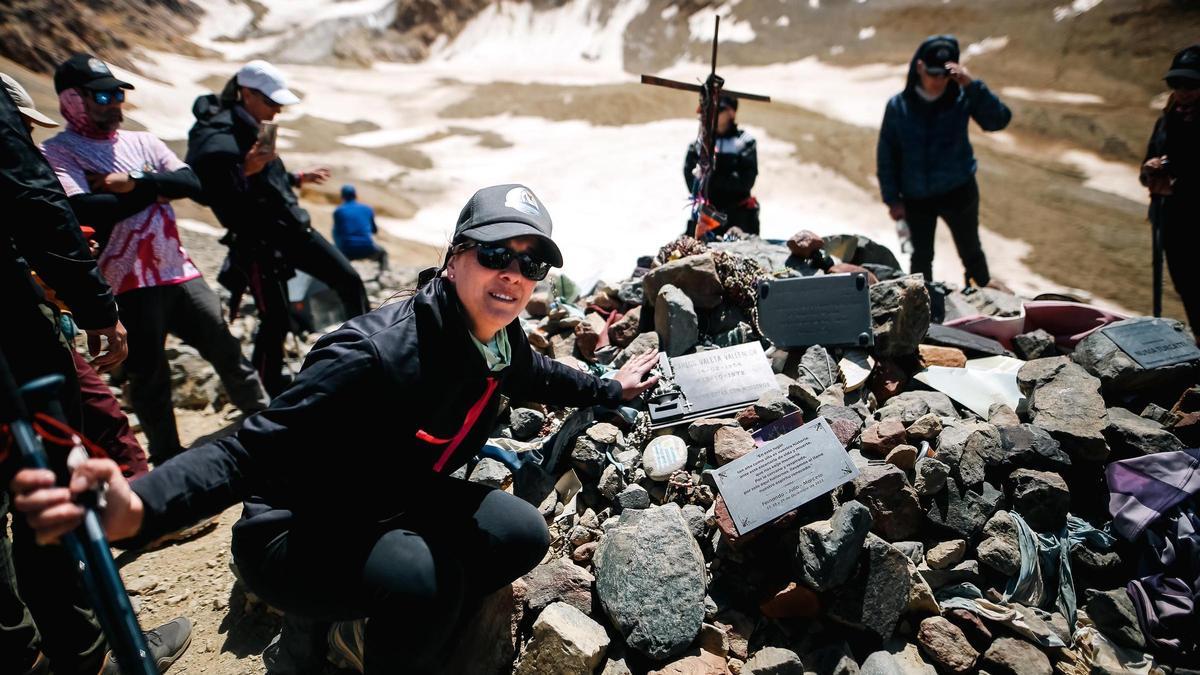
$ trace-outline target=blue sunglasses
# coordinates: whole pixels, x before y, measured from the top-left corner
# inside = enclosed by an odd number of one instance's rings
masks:
[[[92,98],[95,103],[99,105],[108,105],[115,102],[118,103],[124,102],[125,96],[123,89],[116,89],[114,90],[92,91]]]

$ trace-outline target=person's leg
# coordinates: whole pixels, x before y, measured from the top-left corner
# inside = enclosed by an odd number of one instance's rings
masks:
[[[387,272],[388,268],[388,254],[385,248],[376,243],[374,252],[371,259],[378,263],[379,267],[379,273]]]
[[[28,672],[39,659],[40,637],[30,612],[18,592],[16,575],[12,559],[12,546],[8,534],[9,499],[7,490],[0,490],[0,656],[0,669],[20,674]]]
[[[82,433],[121,465],[127,478],[145,473],[148,469],[146,453],[129,426],[128,419],[117,400],[100,376],[84,358],[76,352],[71,352],[79,379],[82,404]]]
[[[986,258],[979,237],[979,193],[976,181],[973,177],[970,182],[946,195],[940,202],[939,214],[946,221],[954,240],[961,261],[965,271],[965,280],[968,286],[972,280],[979,286],[985,286],[991,281]]]
[[[198,351],[202,357],[211,363],[221,380],[232,403],[245,413],[252,413],[265,409],[269,404],[269,399],[258,375],[242,353],[240,342],[230,332],[223,319],[219,299],[203,278],[197,278],[179,285],[180,296],[169,318],[168,329]]]
[[[284,344],[289,324],[286,285],[275,273],[259,262],[253,262],[249,271],[249,286],[257,308],[258,322],[251,362],[268,394],[272,397],[279,395],[289,383],[282,373],[284,357]]]
[[[134,289],[118,296],[121,319],[126,328],[128,336],[128,355],[125,364],[130,400],[147,437],[151,461],[157,464],[179,453],[181,449],[176,424],[171,393],[170,368],[164,349],[168,317],[178,293],[174,286]]]
[[[1171,280],[1183,302],[1188,323],[1193,335],[1200,341],[1200,268],[1193,259],[1200,244],[1200,198],[1189,200],[1173,197],[1166,201],[1163,235],[1163,246]]]
[[[906,200],[904,204],[906,213],[905,217],[910,230],[911,243],[913,248],[910,261],[910,273],[914,274],[921,273],[927,282],[934,281],[932,267],[937,219],[937,212],[931,200]]]
[[[360,277],[347,258],[319,233],[311,229],[307,235],[291,242],[281,249],[289,264],[322,281],[337,293],[342,302],[347,319],[356,317],[370,310],[364,285]]]

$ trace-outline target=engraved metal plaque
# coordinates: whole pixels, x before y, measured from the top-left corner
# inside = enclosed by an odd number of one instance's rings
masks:
[[[861,273],[765,280],[761,281],[758,288],[759,324],[763,333],[777,348],[790,349],[815,345],[868,347],[873,345],[873,335],[869,293],[866,275]]]
[[[1100,330],[1141,367],[1151,369],[1196,361],[1200,359],[1200,350],[1188,333],[1175,329],[1171,323],[1161,320],[1148,321],[1123,322],[1105,327]]]
[[[737,410],[755,401],[764,393],[778,390],[776,379],[760,343],[753,342],[735,346],[672,358],[660,353],[660,372],[662,377],[658,389],[651,397],[649,407],[653,429],[706,417],[720,416]]]

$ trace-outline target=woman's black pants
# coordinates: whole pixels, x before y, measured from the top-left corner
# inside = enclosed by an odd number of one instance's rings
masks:
[[[436,501],[382,523],[310,523],[283,510],[269,510],[242,520],[233,530],[233,554],[243,581],[264,600],[287,613],[314,621],[337,621],[367,618],[364,661],[366,674],[435,672],[443,651],[450,643],[461,619],[468,618],[482,598],[525,574],[541,561],[549,545],[549,535],[542,517],[533,506],[505,492],[465,481],[444,480]]]
[[[979,237],[979,210],[980,196],[976,180],[972,178],[969,182],[944,194],[922,199],[905,199],[904,204],[913,246],[910,273],[922,273],[927,281],[933,281],[932,268],[936,225],[939,217],[947,223],[965,271],[965,282],[968,286],[972,280],[979,286],[985,286],[991,281],[987,262]]]

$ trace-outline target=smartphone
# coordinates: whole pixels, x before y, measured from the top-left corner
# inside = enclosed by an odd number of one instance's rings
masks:
[[[258,143],[262,152],[267,153],[272,153],[275,151],[278,125],[273,122],[264,121],[260,124],[260,128],[258,138]]]

